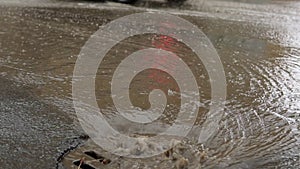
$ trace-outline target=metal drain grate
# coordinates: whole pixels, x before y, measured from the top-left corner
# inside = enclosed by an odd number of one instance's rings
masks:
[[[104,157],[97,152],[93,151],[85,151],[82,156],[83,156],[82,158],[77,160],[73,161],[73,165],[74,165],[82,169],[94,169],[103,168],[103,165],[107,165],[111,163],[111,160],[107,158]]]

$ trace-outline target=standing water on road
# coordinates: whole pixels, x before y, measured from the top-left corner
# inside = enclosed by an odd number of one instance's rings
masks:
[[[0,150],[0,168],[56,168],[56,158],[64,151],[79,144],[81,145],[66,154],[59,167],[64,168],[74,168],[80,159],[93,150],[110,160],[103,159],[99,167],[109,168],[181,168],[180,164],[192,168],[300,168],[300,26],[300,4],[294,1],[258,2],[243,3],[232,1],[188,1],[181,8],[157,7],[158,1],[139,2],[134,6],[109,3],[96,3],[81,1],[58,0],[39,2],[33,0],[30,5],[19,1],[0,1]],[[223,115],[216,133],[204,144],[197,144],[191,140],[185,140],[178,149],[184,149],[179,158],[169,160],[169,155],[136,160],[118,157],[103,150],[90,140],[86,141],[80,139],[83,132],[77,119],[72,100],[72,79],[75,63],[82,46],[99,27],[113,20],[132,13],[163,10],[183,18],[199,27],[208,37],[218,52],[225,71],[227,86],[227,96]],[[113,127],[122,133],[137,134],[134,130],[136,126],[113,116],[114,108],[110,92],[112,75],[124,57],[135,51],[149,47],[174,50],[197,75],[196,79],[199,86],[201,108],[195,124],[196,128],[201,128],[209,109],[211,88],[208,75],[200,60],[195,60],[195,53],[182,43],[161,35],[146,34],[128,38],[112,48],[106,55],[97,72],[96,85],[96,96],[99,107],[103,108],[107,119]],[[161,125],[166,127],[170,126],[176,117],[181,99],[171,94],[178,92],[178,85],[168,74],[154,70],[140,72],[131,82],[130,99],[134,105],[143,109],[149,109],[149,92],[159,87],[166,95],[168,107],[157,125],[149,125],[149,135]],[[182,71],[174,68],[175,73]],[[188,97],[188,93],[180,94]]]

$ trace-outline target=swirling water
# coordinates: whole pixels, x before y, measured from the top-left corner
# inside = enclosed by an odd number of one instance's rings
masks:
[[[267,5],[227,3],[211,3],[207,2],[198,7],[193,6],[193,11],[187,11],[168,9],[171,13],[177,14],[198,26],[209,38],[217,50],[223,63],[227,82],[227,98],[225,103],[224,116],[220,122],[219,129],[206,145],[208,159],[201,166],[209,168],[299,168],[300,142],[300,52],[299,19],[297,4],[287,3]],[[9,156],[5,151],[1,151],[1,162],[7,169],[14,165],[16,169],[21,166],[51,168],[59,151],[67,146],[62,144],[66,139],[79,133],[75,127],[79,127],[72,104],[71,82],[74,65],[80,49],[92,33],[97,30],[99,26],[119,17],[134,12],[126,9],[116,10],[114,14],[108,9],[93,9],[45,7],[12,7],[2,6],[0,12],[0,32],[1,98],[1,114],[1,149],[13,152]],[[176,83],[165,74],[156,77],[154,71],[152,76],[146,73],[141,73],[131,85],[137,90],[131,94],[133,103],[143,108],[149,107],[147,100],[149,91],[153,88],[161,87],[154,83],[164,78],[170,79],[163,83],[164,91],[169,92],[166,86],[170,85],[176,92]],[[120,60],[109,59],[97,73],[106,80],[99,80],[99,105],[106,105],[109,114],[111,99],[107,91],[109,87],[106,83]],[[129,51],[156,45],[151,42],[157,37],[146,36],[135,37],[111,51],[111,55],[118,53],[125,56]],[[170,106],[163,121],[168,125],[174,120],[175,116],[172,112],[177,109],[180,102],[177,97],[169,97]],[[209,100],[209,84],[203,82],[200,95],[204,105],[203,113],[207,112],[207,100]],[[194,71],[198,72],[199,78],[198,82],[208,80],[207,74],[201,67],[193,66],[194,60],[185,59],[190,67],[194,67]],[[179,56],[190,58],[184,54],[194,55],[190,51],[181,45],[174,44],[179,50]],[[158,78],[152,80],[153,86],[145,90],[147,84],[143,83],[149,76]],[[125,133],[130,131],[123,127],[129,124],[119,122],[115,127]],[[147,159],[139,163],[152,164]],[[197,124],[200,128],[202,117]],[[77,154],[74,159],[81,156]],[[14,161],[20,159],[18,163]]]

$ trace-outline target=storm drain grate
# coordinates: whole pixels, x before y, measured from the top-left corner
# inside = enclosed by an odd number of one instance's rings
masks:
[[[73,165],[74,165],[81,168],[82,169],[96,169],[100,166],[98,165],[107,165],[111,163],[111,160],[107,158],[104,157],[98,153],[94,151],[85,151],[84,153],[84,157],[83,157],[80,159],[73,161]]]

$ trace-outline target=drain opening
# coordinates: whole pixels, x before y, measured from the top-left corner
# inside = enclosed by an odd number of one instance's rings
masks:
[[[97,169],[92,166],[87,164],[86,165],[83,161],[81,164],[81,160],[77,160],[73,162],[74,165],[79,166],[80,164],[80,168],[83,169]]]
[[[106,159],[106,158],[100,155],[94,151],[87,151],[83,153],[97,160],[100,160],[98,161],[104,165],[106,165],[112,162],[111,161],[110,159]]]

